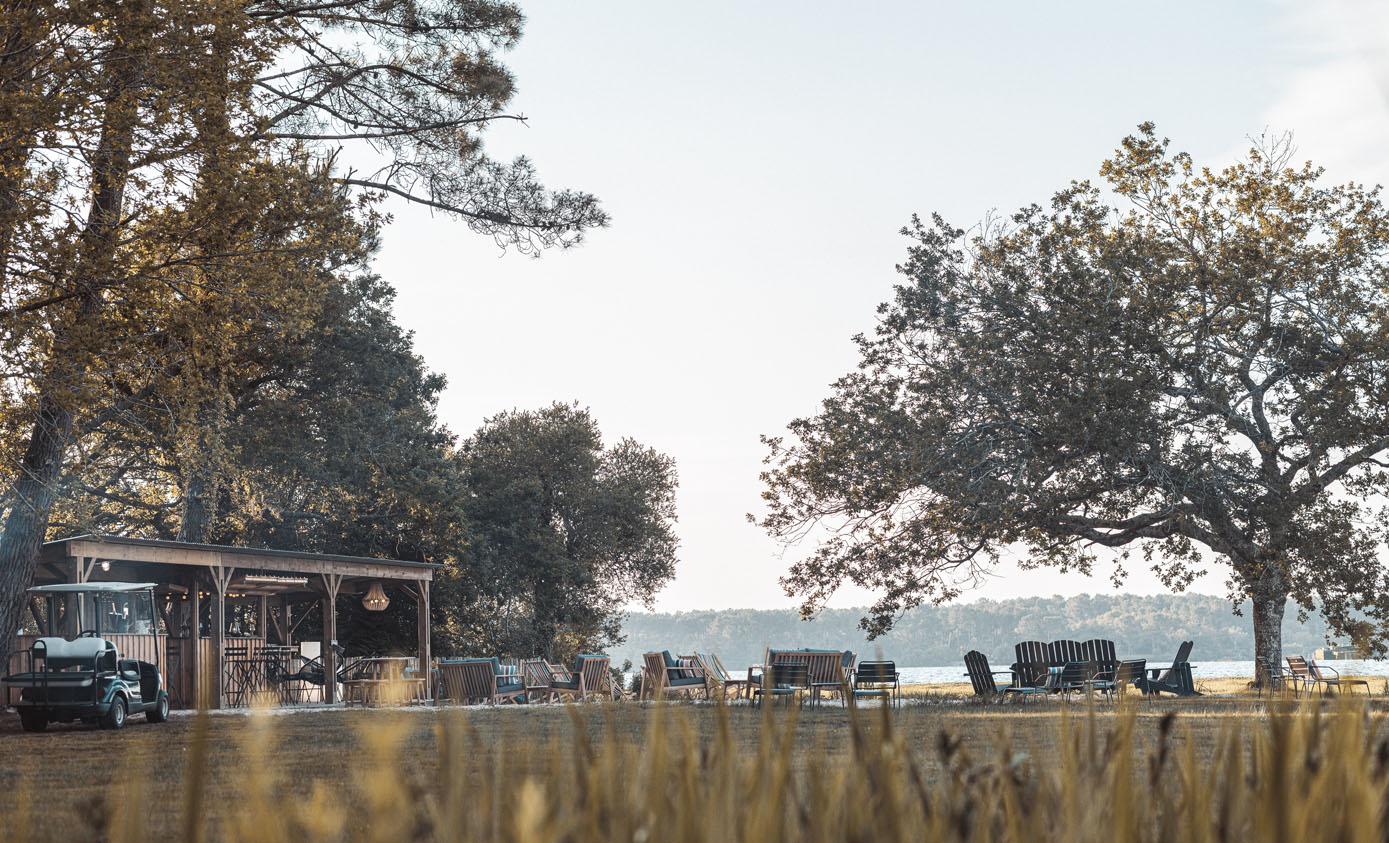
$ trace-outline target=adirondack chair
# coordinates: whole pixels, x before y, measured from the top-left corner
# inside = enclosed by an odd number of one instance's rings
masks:
[[[1045,687],[1049,678],[1049,657],[1047,651],[1047,645],[1039,641],[1025,641],[1015,645],[1015,663],[1009,667],[1013,674],[1012,686],[1022,686]]]
[[[1181,644],[1169,668],[1148,668],[1149,677],[1135,684],[1147,694],[1158,695],[1161,691],[1184,697],[1201,695],[1195,688],[1190,665],[1188,661],[1194,642],[1186,641]]]
[[[467,704],[484,703],[491,704],[524,702],[526,698],[526,688],[520,674],[500,673],[501,667],[497,659],[481,658],[440,661],[440,678],[443,689],[442,698]]]
[[[608,698],[617,699],[619,695],[612,682],[610,670],[610,659],[607,655],[593,654],[581,654],[575,657],[575,667],[571,670],[565,670],[554,665],[550,665],[551,670],[555,675],[549,686],[556,696],[566,696],[582,701],[592,698]]]
[[[963,656],[967,673],[976,696],[985,702],[995,702],[1006,698],[1010,695],[1025,699],[1031,697],[1039,698],[1045,696],[1048,691],[1046,687],[1014,683],[1000,689],[994,677],[1000,675],[1011,675],[1016,677],[1016,671],[990,671],[987,656],[978,651],[970,651]]]
[[[1047,661],[1049,667],[1063,667],[1069,663],[1082,662],[1086,660],[1083,654],[1083,649],[1081,643],[1076,641],[1063,639],[1051,642],[1047,645]]]
[[[1369,682],[1362,679],[1352,679],[1342,678],[1336,669],[1319,663],[1313,660],[1308,662],[1309,672],[1316,685],[1324,689],[1324,693],[1334,688],[1340,693],[1346,693],[1342,689],[1349,687],[1361,686],[1365,688],[1367,696],[1372,696]]]
[[[707,700],[709,696],[709,683],[704,667],[681,666],[680,661],[668,650],[643,654],[644,673],[642,693],[649,698],[660,699],[667,695],[684,696],[693,700],[695,693],[702,693]]]
[[[894,661],[865,661],[858,664],[853,674],[852,693],[854,698],[877,697],[889,704],[900,705],[901,699],[900,676]]]
[[[726,700],[730,691],[740,698],[747,695],[750,683],[747,678],[739,679],[732,676],[724,666],[717,654],[705,654],[695,653],[711,683],[711,689],[717,688],[721,699]]]
[[[1082,658],[1090,665],[1091,679],[1102,673],[1111,672],[1118,666],[1115,644],[1112,640],[1102,639],[1090,639],[1082,643]]]
[[[1144,679],[1146,671],[1146,659],[1120,661],[1114,668],[1095,676],[1086,683],[1090,691],[1104,694],[1112,701],[1123,697],[1129,685],[1136,685]]]

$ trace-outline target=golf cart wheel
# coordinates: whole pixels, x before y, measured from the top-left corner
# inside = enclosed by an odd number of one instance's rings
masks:
[[[102,728],[113,730],[121,729],[125,724],[128,712],[126,699],[118,693],[113,700],[108,711],[100,720]]]
[[[21,709],[19,713],[22,729],[27,732],[40,732],[45,730],[49,722],[48,717],[42,712]]]
[[[156,705],[145,714],[147,722],[154,723],[163,723],[168,719],[169,711],[169,698],[165,695],[161,695],[158,699]]]

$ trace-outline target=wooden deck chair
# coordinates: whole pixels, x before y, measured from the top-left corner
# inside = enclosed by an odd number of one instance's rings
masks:
[[[604,698],[617,699],[619,694],[612,682],[610,670],[610,659],[607,655],[593,654],[581,654],[576,657],[574,669],[566,671],[553,665],[549,666],[555,675],[550,684],[551,689],[557,696],[566,696],[581,701]]]
[[[1049,667],[1063,667],[1068,664],[1085,661],[1082,650],[1082,645],[1078,641],[1062,639],[1050,642],[1047,646],[1047,661]]]
[[[529,701],[538,702],[542,700],[549,702],[556,700],[557,694],[552,685],[556,677],[552,668],[544,659],[524,659],[520,665],[521,673]]]
[[[1323,665],[1313,660],[1308,662],[1309,673],[1315,684],[1323,689],[1324,694],[1334,688],[1340,693],[1344,693],[1343,689],[1348,687],[1363,686],[1368,697],[1373,695],[1368,681],[1361,679],[1352,679],[1342,678],[1336,669]]]
[[[1195,688],[1190,664],[1188,660],[1194,645],[1192,641],[1185,641],[1180,645],[1171,665],[1165,668],[1148,668],[1148,677],[1135,684],[1147,694],[1155,695],[1165,692],[1184,697],[1201,695]]]
[[[1015,671],[990,671],[987,656],[978,651],[969,651],[964,658],[967,673],[976,696],[985,702],[995,702],[1006,698],[1010,695],[1025,699],[1029,697],[1043,697],[1047,692],[1047,688],[1014,683],[1000,689],[994,677],[998,675],[1016,675]]]
[[[703,666],[680,665],[680,660],[667,651],[643,653],[644,678],[642,694],[651,699],[661,699],[668,695],[682,695],[693,700],[695,693],[702,693],[706,699],[709,695],[709,684]]]
[[[1015,645],[1015,662],[1009,667],[1013,674],[1012,685],[1016,687],[1025,686],[1044,687],[1049,677],[1049,658],[1046,644],[1039,641],[1024,641]]]
[[[851,651],[823,653],[810,653],[806,662],[808,666],[812,705],[819,705],[820,694],[837,694],[843,700],[845,690],[851,682],[855,656]]]
[[[749,689],[750,680],[746,678],[740,679],[733,677],[724,666],[717,654],[708,654],[696,653],[710,683],[710,691],[717,690],[721,699],[726,700],[731,691],[737,699],[746,696]]]

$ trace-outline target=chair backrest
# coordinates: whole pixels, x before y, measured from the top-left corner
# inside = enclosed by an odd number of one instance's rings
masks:
[[[582,676],[585,689],[589,691],[611,690],[610,657],[602,655],[581,655],[576,658],[576,673]]]
[[[845,680],[844,653],[810,653],[804,661],[806,666],[810,681],[814,683],[839,683]]]
[[[1308,663],[1302,656],[1287,656],[1286,661],[1292,675],[1300,679],[1307,678],[1311,675]]]
[[[1114,641],[1106,639],[1090,639],[1082,643],[1082,656],[1083,660],[1099,663],[1117,663],[1116,649]]]
[[[1072,640],[1063,639],[1050,642],[1047,646],[1047,662],[1050,667],[1063,667],[1068,664],[1085,661],[1080,642]]]
[[[721,684],[731,680],[732,678],[716,654],[696,653],[697,658],[702,666],[705,674]]]
[[[648,679],[660,686],[665,684],[667,678],[663,652],[649,652],[643,654],[643,662]]]
[[[1307,665],[1311,676],[1320,682],[1328,677],[1323,675],[1321,668],[1315,660],[1308,660]]]
[[[1185,641],[1180,645],[1176,656],[1173,661],[1173,665],[1188,662],[1194,646],[1194,641]]]
[[[772,687],[777,688],[808,688],[810,683],[809,663],[804,660],[776,661],[772,666]]]
[[[1146,668],[1146,659],[1121,661],[1115,671],[1115,684],[1130,684],[1145,676]]]
[[[1071,661],[1062,666],[1059,681],[1062,687],[1073,687],[1082,685],[1085,681],[1091,678],[1091,672],[1089,663],[1085,661]]]
[[[854,676],[854,686],[864,686],[895,682],[897,678],[897,669],[894,661],[866,661],[859,662]]]
[[[496,675],[494,665],[490,659],[468,659],[457,665],[460,678],[464,700],[490,699],[495,692]]]
[[[1046,682],[1048,678],[1049,659],[1046,644],[1039,641],[1024,641],[1015,645],[1015,669],[1018,674],[1018,681],[1023,685],[1039,686]]]
[[[992,697],[998,694],[997,685],[990,670],[987,658],[984,654],[978,651],[969,651],[964,657],[966,669],[976,696]]]
[[[528,659],[521,662],[521,670],[525,685],[530,688],[548,687],[553,679],[553,675],[547,662],[542,659]]]

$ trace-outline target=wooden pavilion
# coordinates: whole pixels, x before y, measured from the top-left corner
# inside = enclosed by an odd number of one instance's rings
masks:
[[[111,581],[154,582],[159,619],[158,636],[108,634],[123,654],[157,664],[164,673],[174,707],[226,707],[238,676],[236,662],[252,660],[260,651],[306,646],[295,637],[299,624],[317,608],[321,613],[322,639],[307,646],[321,657],[324,676],[336,676],[337,607],[340,596],[368,597],[368,606],[380,605],[387,589],[414,601],[417,607],[418,671],[430,693],[430,587],[439,564],[97,535],[83,535],[44,543],[33,585]],[[35,598],[28,607],[39,634],[69,634],[61,607],[43,606]],[[337,702],[336,682],[324,682],[305,700]],[[11,646],[11,662],[23,657],[33,637],[22,635]]]

